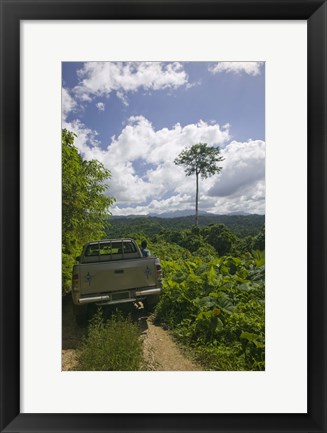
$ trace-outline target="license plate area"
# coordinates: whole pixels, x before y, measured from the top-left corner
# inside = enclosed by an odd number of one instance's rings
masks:
[[[111,296],[111,300],[113,301],[122,300],[130,298],[130,296],[129,292],[121,292],[119,293],[113,293]]]

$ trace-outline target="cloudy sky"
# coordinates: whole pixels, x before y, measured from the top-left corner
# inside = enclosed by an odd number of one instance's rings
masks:
[[[108,194],[116,198],[116,204],[111,210],[114,215],[145,214],[189,209],[193,212],[195,205],[195,176],[186,177],[183,168],[175,165],[174,160],[183,149],[199,142],[219,147],[224,158],[221,173],[200,182],[199,209],[217,214],[240,213],[265,213],[265,65],[261,62],[163,62],[123,62],[89,62],[85,63],[65,62],[62,66],[62,127],[74,132],[78,135],[75,143],[84,158],[100,160],[112,173]]]

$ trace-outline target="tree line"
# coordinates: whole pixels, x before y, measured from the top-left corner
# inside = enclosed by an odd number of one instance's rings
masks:
[[[82,158],[74,144],[76,135],[64,128],[62,131],[62,281],[63,293],[69,292],[71,285],[71,276],[72,268],[75,262],[75,258],[80,254],[82,246],[86,243],[94,239],[98,239],[106,236],[106,227],[108,223],[109,208],[113,205],[115,199],[104,194],[108,186],[107,182],[110,178],[110,171],[103,166],[103,164],[96,160],[87,161]]]
[[[120,237],[122,233],[142,231],[145,235],[152,235],[157,234],[162,230],[166,229],[171,230],[178,230],[191,229],[194,225],[194,216],[189,216],[166,218],[155,216],[112,216],[109,221],[111,235]],[[206,226],[218,224],[223,224],[238,237],[243,238],[250,236],[256,236],[259,231],[265,223],[265,216],[252,214],[250,215],[199,215],[198,219],[200,228]]]

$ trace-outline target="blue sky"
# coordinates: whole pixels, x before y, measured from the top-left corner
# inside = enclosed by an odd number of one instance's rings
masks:
[[[219,146],[225,159],[221,173],[200,182],[200,210],[221,214],[234,212],[265,213],[265,68],[262,62],[89,62],[85,63],[65,62],[62,66],[62,126],[77,134],[76,145],[84,158],[100,160],[112,173],[108,193],[116,198],[116,204],[111,210],[115,215],[143,214],[190,209],[194,210],[195,192],[195,178],[186,176],[182,168],[172,162],[183,149],[199,142],[205,142],[212,146]]]

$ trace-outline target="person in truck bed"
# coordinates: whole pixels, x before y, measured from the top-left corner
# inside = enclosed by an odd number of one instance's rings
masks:
[[[144,258],[145,257],[149,257],[151,255],[149,249],[147,249],[147,243],[144,239],[141,243],[141,252]]]

